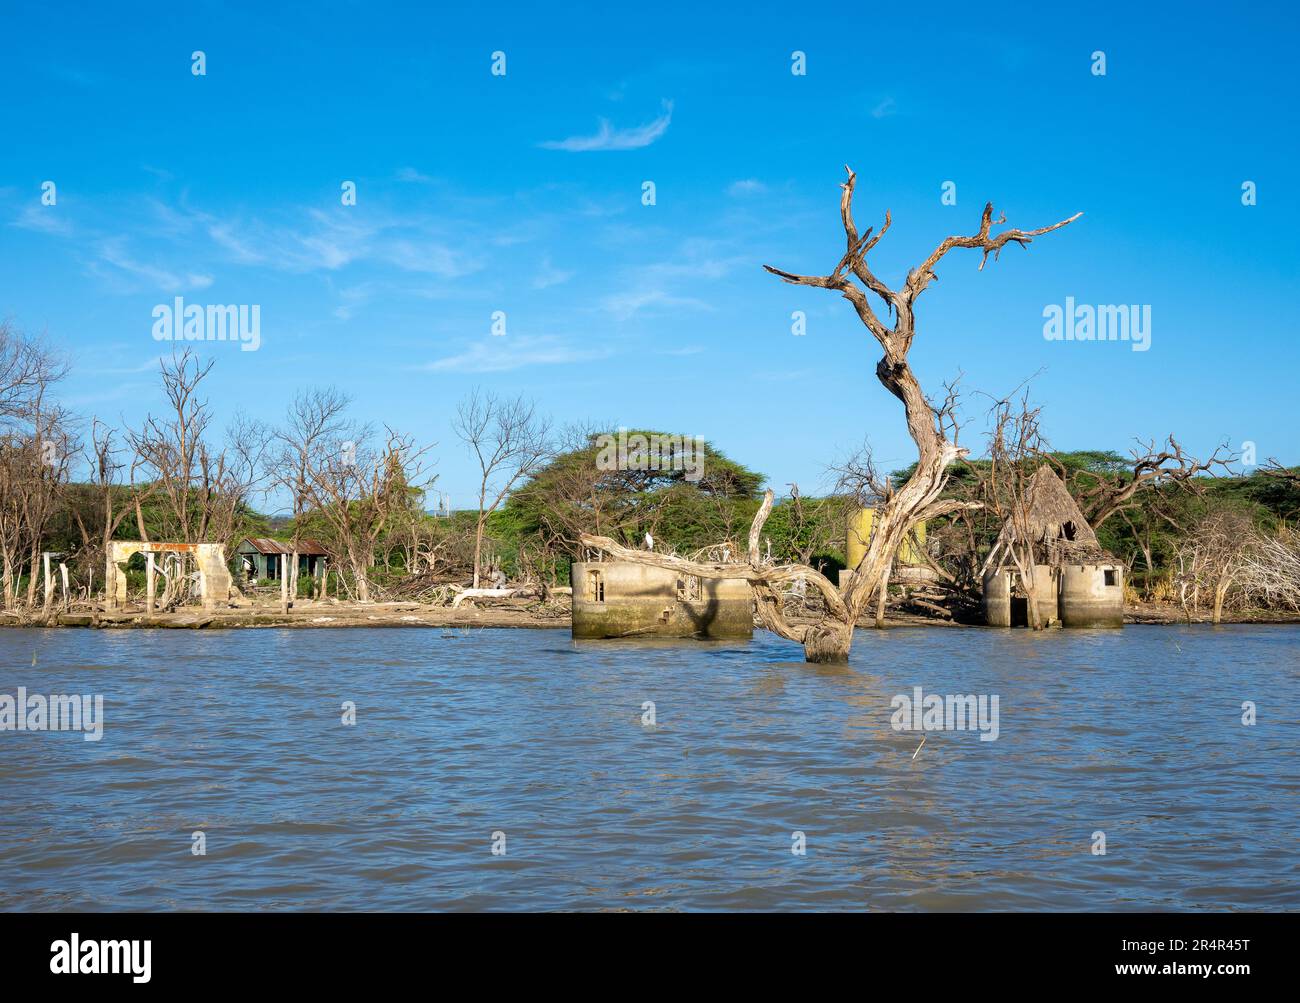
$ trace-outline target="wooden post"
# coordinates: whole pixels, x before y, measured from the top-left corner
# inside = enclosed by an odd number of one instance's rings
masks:
[[[43,576],[44,590],[43,615],[48,617],[51,609],[54,589],[54,584],[51,572],[51,554],[45,551],[42,555],[43,561]]]
[[[146,586],[145,609],[146,614],[152,615],[155,610],[156,569],[154,552],[147,552],[146,557]]]
[[[60,562],[59,567],[60,575],[62,586],[63,604],[65,611],[70,609],[69,578],[69,572],[66,562]]]

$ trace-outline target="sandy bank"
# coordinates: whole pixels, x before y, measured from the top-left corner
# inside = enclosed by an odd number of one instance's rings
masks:
[[[518,605],[464,604],[458,609],[410,602],[360,604],[341,602],[300,600],[285,615],[280,612],[278,603],[248,603],[209,612],[191,606],[174,612],[146,615],[142,607],[110,612],[99,608],[79,607],[69,611],[55,611],[48,622],[9,615],[0,616],[0,627],[71,627],[109,629],[167,628],[172,629],[337,628],[346,627],[529,628],[570,629],[568,602],[546,605],[534,602],[522,608]],[[1125,624],[1175,625],[1189,622],[1179,607],[1143,602],[1126,606]],[[955,628],[980,626],[895,610],[886,617],[886,628],[933,627]],[[1223,623],[1300,624],[1300,616],[1269,612],[1225,614]],[[864,616],[857,625],[862,629],[874,628],[874,616]],[[1191,618],[1191,623],[1210,624],[1208,612]]]

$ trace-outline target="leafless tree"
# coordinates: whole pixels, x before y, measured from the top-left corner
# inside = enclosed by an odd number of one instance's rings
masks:
[[[1027,390],[1018,402],[1007,399],[997,401],[991,410],[992,428],[989,437],[988,464],[982,491],[985,507],[1001,524],[1010,523],[1012,530],[1005,545],[1019,576],[1020,583],[1026,594],[1029,623],[1032,629],[1039,630],[1046,626],[1041,619],[1039,601],[1052,582],[1041,580],[1034,552],[1035,544],[1031,510],[1030,483],[1048,450],[1039,425],[1041,408],[1031,407]]]
[[[307,472],[316,513],[327,523],[333,549],[343,558],[351,572],[358,601],[371,602],[370,569],[373,565],[377,542],[399,513],[419,504],[428,481],[421,462],[429,447],[417,447],[412,438],[387,428],[382,445],[374,445],[369,429],[348,423],[337,427],[334,434],[346,437],[317,453]],[[350,588],[344,579],[343,588]]]
[[[60,505],[69,478],[70,460],[78,447],[71,431],[71,418],[64,408],[50,402],[49,391],[67,372],[66,362],[40,339],[20,333],[7,323],[0,324],[0,562],[4,609],[12,610],[18,603],[17,586],[24,563],[30,568],[26,600],[27,609],[33,608],[41,567],[40,555],[45,531]]]
[[[269,489],[283,491],[292,500],[293,534],[288,572],[288,596],[297,597],[299,554],[304,517],[312,510],[315,497],[312,472],[327,469],[331,451],[340,449],[347,423],[345,415],[352,398],[331,386],[330,388],[305,390],[296,394],[288,409],[284,424],[273,431],[270,445],[264,455],[265,476]]]
[[[261,424],[237,414],[221,445],[212,441],[213,412],[200,390],[215,361],[202,362],[189,347],[160,363],[161,382],[169,407],[162,417],[148,416],[140,429],[129,433],[130,445],[138,457],[141,475],[157,483],[157,493],[165,503],[165,533],[170,540],[183,543],[213,542],[230,546],[239,529],[240,518],[262,477],[262,455],[269,439],[269,431]],[[134,500],[140,539],[148,540],[140,495]]]
[[[1257,534],[1249,547],[1243,552],[1238,581],[1243,592],[1253,602],[1264,608],[1286,610],[1292,613],[1300,613],[1300,537],[1288,528],[1282,527],[1274,534]]]
[[[73,503],[69,506],[82,540],[82,557],[93,578],[95,562],[106,560],[111,542],[123,522],[152,495],[158,485],[155,480],[137,484],[136,475],[140,461],[134,452],[123,448],[119,443],[116,429],[96,419],[92,419],[89,440],[84,453],[85,464],[90,476],[82,494],[89,499],[89,507]]]
[[[483,541],[487,520],[517,484],[535,472],[551,454],[549,420],[538,414],[534,403],[522,397],[506,399],[475,389],[459,406],[453,425],[456,434],[466,445],[478,463],[480,474],[474,555],[473,588],[480,587]]]
[[[994,221],[992,203],[986,205],[976,234],[946,238],[894,289],[873,273],[866,257],[892,225],[888,211],[880,232],[859,232],[851,211],[856,176],[849,168],[839,209],[846,242],[846,250],[829,275],[801,275],[765,265],[766,270],[789,283],[833,291],[846,298],[883,352],[876,366],[877,380],[903,404],[908,431],[918,450],[918,463],[905,485],[886,491],[877,504],[871,539],[844,595],[815,570],[802,565],[765,566],[759,561],[758,539],[773,502],[769,490],[750,530],[749,565],[715,566],[672,566],[643,552],[631,551],[603,538],[587,537],[587,542],[614,555],[707,578],[743,577],[750,582],[764,627],[803,646],[808,661],[837,661],[847,658],[855,622],[885,580],[895,552],[914,525],[973,504],[942,498],[949,466],[967,452],[951,441],[940,410],[925,396],[907,360],[915,335],[915,303],[936,276],[935,267],[955,248],[981,251],[980,268],[1010,242],[1025,247],[1036,237],[1068,225],[1082,214],[1033,230],[1007,229],[995,234],[992,228],[1005,222],[1005,215]],[[827,616],[810,625],[791,625],[783,615],[779,586],[800,577],[810,580],[826,600]],[[885,319],[876,310],[883,305]]]
[[[1176,548],[1174,582],[1185,614],[1199,613],[1202,602],[1208,598],[1211,604],[1213,623],[1220,624],[1225,603],[1230,591],[1247,568],[1248,556],[1257,542],[1254,524],[1246,512],[1230,508],[1219,508],[1209,512],[1194,524]]]
[[[1109,475],[1092,471],[1076,471],[1073,476],[1075,496],[1094,530],[1098,528],[1109,518],[1132,507],[1137,494],[1148,489],[1171,485],[1194,491],[1198,489],[1198,479],[1203,475],[1213,475],[1218,471],[1230,472],[1235,453],[1227,443],[1221,443],[1207,459],[1201,460],[1188,454],[1171,434],[1164,445],[1158,447],[1154,441],[1139,442],[1139,446],[1131,451],[1131,461],[1127,470]]]

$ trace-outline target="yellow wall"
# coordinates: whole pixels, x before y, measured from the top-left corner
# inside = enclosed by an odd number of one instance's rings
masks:
[[[850,518],[848,528],[846,544],[847,565],[849,569],[856,568],[866,551],[870,538],[874,515],[874,509],[862,509]],[[910,535],[899,546],[895,559],[900,563],[910,565],[924,565],[924,560],[913,545]],[[926,525],[923,521],[915,527],[915,532],[920,544],[924,546],[926,535]]]

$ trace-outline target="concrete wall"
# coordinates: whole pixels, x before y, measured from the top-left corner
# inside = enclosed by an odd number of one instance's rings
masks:
[[[1124,614],[1123,595],[1123,568],[1119,565],[1067,565],[1062,570],[1060,602],[1062,623],[1068,627],[1122,627]],[[1106,585],[1106,571],[1111,572],[1113,584]]]
[[[1043,625],[1057,619],[1064,627],[1120,627],[1123,623],[1123,570],[1120,565],[1064,565],[1056,575],[1050,566],[1039,565],[1034,568],[1039,581],[1050,583],[1040,589],[1039,614]],[[983,607],[986,623],[991,626],[1012,627],[1011,581],[1016,572],[1006,569],[995,569],[987,573],[984,579]],[[1107,570],[1112,572],[1114,585],[1105,584]]]
[[[1039,623],[1045,626],[1060,620],[1058,603],[1059,583],[1058,573],[1049,565],[1035,565],[1034,570],[1036,589],[1038,596]]]
[[[194,557],[200,576],[200,590],[203,607],[210,610],[229,599],[231,579],[226,563],[223,544],[181,544],[159,543],[153,544],[136,541],[115,541],[110,543],[110,552],[107,559],[106,605],[111,609],[119,609],[125,606],[127,595],[127,581],[123,566],[135,553],[153,553],[158,556],[168,553],[189,554]]]
[[[986,624],[999,627],[1029,626],[1029,617],[1027,609],[1013,611],[1012,581],[1019,574],[1013,569],[991,569],[985,576],[983,582],[983,605]],[[1058,580],[1050,565],[1035,565],[1034,571],[1037,588],[1039,618],[1041,625],[1046,626],[1059,619],[1058,604]]]
[[[701,637],[750,637],[753,629],[751,589],[742,579],[709,580],[699,579],[698,599],[681,600],[678,596],[679,574],[668,570],[625,562],[578,562],[571,567],[573,638],[604,638],[634,636]],[[592,573],[599,574],[604,586],[603,602],[597,598]]]
[[[855,569],[867,551],[871,536],[874,519],[874,509],[864,508],[852,514],[849,518],[846,535],[846,565],[848,569]],[[900,544],[896,552],[896,563],[906,565],[923,565],[925,560],[912,544],[910,534]],[[924,546],[926,539],[926,522],[920,522],[914,529],[920,545]]]
[[[983,607],[986,625],[998,627],[1011,627],[1010,583],[1012,572],[1006,570],[992,569],[983,578]]]

